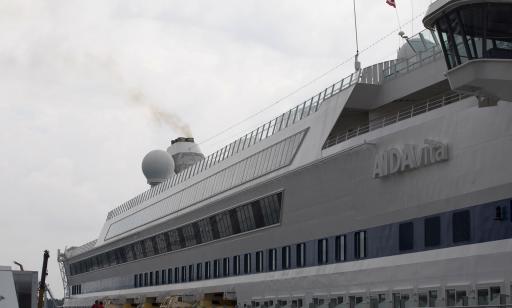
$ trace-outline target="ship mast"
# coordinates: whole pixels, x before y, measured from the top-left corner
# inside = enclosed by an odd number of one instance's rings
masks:
[[[353,11],[354,17],[355,37],[356,49],[355,60],[354,65],[355,71],[359,71],[361,68],[361,63],[358,58],[359,56],[358,37],[357,17],[356,10],[355,0],[353,0]]]

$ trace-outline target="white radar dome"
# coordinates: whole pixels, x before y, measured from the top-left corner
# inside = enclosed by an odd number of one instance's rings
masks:
[[[174,163],[173,159],[170,154],[163,150],[153,150],[148,153],[144,158],[142,162],[142,170],[147,180],[148,184],[154,186],[159,184],[170,178],[174,170]]]
[[[435,43],[425,39],[423,40],[420,38],[409,38],[399,49],[397,55],[397,59],[398,61],[409,59],[413,57],[418,53],[427,51],[434,47]]]

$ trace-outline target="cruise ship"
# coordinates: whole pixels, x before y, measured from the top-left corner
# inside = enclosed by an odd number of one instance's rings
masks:
[[[151,151],[143,160],[142,167],[150,188],[110,211],[97,239],[80,246],[67,248],[58,255],[66,296],[64,307],[91,307],[95,300],[101,300],[109,307],[289,307],[398,308],[421,307],[511,307],[512,284],[512,0],[438,0],[431,4],[423,20],[425,30],[405,39],[396,59],[357,69],[352,74],[210,155],[203,155],[193,138],[181,137],[173,140],[168,149]]]

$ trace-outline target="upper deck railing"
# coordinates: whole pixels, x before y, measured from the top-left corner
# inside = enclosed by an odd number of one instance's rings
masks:
[[[393,124],[442,107],[461,100],[469,96],[468,95],[460,94],[451,94],[432,101],[428,101],[418,104],[412,105],[397,112],[387,114],[374,120],[369,121],[369,123],[351,129],[330,138],[324,143],[323,149],[327,148],[346,141],[350,139]]]
[[[97,240],[94,240],[77,247],[71,247],[66,249],[65,254],[66,252],[66,257],[70,258],[83,253],[92,249],[95,247]]]
[[[440,54],[436,44],[436,49],[420,50],[416,51],[416,55],[410,59],[399,61],[394,60],[382,62],[353,73],[328,87],[314,96],[280,115],[227,145],[215,152],[209,155],[204,159],[183,171],[173,176],[165,182],[150,189],[117,207],[108,213],[107,220],[111,219],[129,210],[145,201],[211,167],[244,150],[269,137],[318,111],[324,101],[357,83],[380,84],[387,79],[396,77],[400,73],[408,72],[430,62]],[[418,35],[422,36],[423,31]]]
[[[174,186],[213,166],[269,137],[303,119],[318,111],[322,103],[334,95],[346,89],[360,81],[360,72],[355,72],[326,88],[316,95],[280,115],[227,145],[215,152],[209,155],[204,159],[183,171],[173,176],[165,182],[152,188],[130,200],[124,203],[108,213],[107,220],[113,218],[169,188]]]

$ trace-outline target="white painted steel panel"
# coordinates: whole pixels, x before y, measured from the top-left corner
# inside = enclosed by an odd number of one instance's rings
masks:
[[[232,188],[237,185],[253,180],[258,177],[264,174],[256,171],[267,162],[261,157],[266,157],[268,152],[272,152],[274,148],[278,148],[279,155],[275,158],[275,162],[267,172],[272,172],[290,164],[299,147],[301,140],[305,137],[306,129],[297,133],[243,160],[220,171],[215,174],[166,198],[148,206],[111,224],[105,238],[107,240],[161,218],[176,214],[181,210],[212,196]],[[237,175],[233,177],[233,181],[228,182],[227,178],[232,173]],[[204,191],[204,194],[195,193],[198,191]]]

